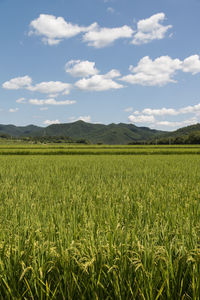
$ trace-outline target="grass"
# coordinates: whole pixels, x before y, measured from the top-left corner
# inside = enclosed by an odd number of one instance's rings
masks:
[[[110,156],[105,155],[97,156],[58,156],[22,156],[0,156],[0,299],[195,299],[199,299],[200,291],[200,186],[199,157],[194,155],[164,155]]]

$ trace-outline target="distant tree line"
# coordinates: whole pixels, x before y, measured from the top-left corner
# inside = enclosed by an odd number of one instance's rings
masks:
[[[89,144],[90,142],[86,139],[74,139],[70,137],[62,136],[44,136],[38,137],[40,136],[30,137],[13,137],[7,134],[0,134],[0,138],[6,139],[19,140],[26,142],[39,143],[72,143],[85,144]]]
[[[157,141],[154,140],[154,143],[157,142],[157,144],[174,144],[179,145],[186,144],[200,144],[200,131],[196,131],[198,132],[193,132],[186,135],[182,135],[171,137],[161,138],[157,139]]]
[[[85,144],[89,144],[89,141],[85,139],[77,139],[77,140],[70,137],[62,136],[43,136],[41,137],[22,137],[21,139],[24,141],[31,141],[37,143],[74,143]]]
[[[200,144],[200,131],[194,131],[190,133],[174,136],[165,136],[156,138],[149,140],[136,140],[129,143],[129,145],[171,145],[182,145],[186,144],[191,145],[196,144]],[[13,137],[7,134],[0,133],[0,137],[1,139],[5,139],[20,140],[25,142],[36,143],[67,143],[90,144],[92,143],[88,140],[83,138],[84,139],[74,139],[70,137],[62,136],[53,136],[21,137]],[[99,145],[104,144],[99,142]]]
[[[170,136],[158,138],[155,138],[151,140],[135,141],[134,141],[128,144],[132,145],[141,145],[145,144],[150,145],[181,145],[188,144],[186,145],[200,144],[200,131],[195,131],[197,132],[194,132],[187,134],[175,136]]]
[[[10,139],[11,137],[7,134],[5,134],[1,133],[0,136],[0,138],[5,139]]]

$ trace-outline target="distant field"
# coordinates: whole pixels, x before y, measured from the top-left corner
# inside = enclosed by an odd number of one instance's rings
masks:
[[[198,155],[141,155],[136,156],[120,155],[82,155],[53,156],[33,155],[0,155],[0,299],[171,299],[199,299],[200,289],[200,160]],[[123,147],[123,151],[166,151],[177,151],[176,147],[169,148],[163,147]],[[178,151],[200,151],[198,147],[178,147]],[[26,151],[47,151],[37,145]],[[12,151],[1,145],[0,152]],[[83,147],[84,151],[93,150],[97,147]],[[110,151],[111,147],[103,147],[103,151]],[[54,151],[54,147],[47,146],[48,151]],[[20,150],[12,147],[13,154]],[[115,151],[121,151],[121,147],[114,147]]]
[[[179,146],[179,145],[157,146],[153,145],[136,146],[126,145],[128,146],[118,145],[114,146],[104,145],[88,145],[66,144],[32,144],[27,144],[17,143],[15,144],[0,144],[0,155],[62,155],[136,155],[149,154],[147,155],[161,154],[165,155],[172,154],[200,154],[200,145],[194,145],[190,146],[186,145]]]

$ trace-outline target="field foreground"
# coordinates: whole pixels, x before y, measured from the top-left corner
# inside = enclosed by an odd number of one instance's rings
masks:
[[[200,299],[200,161],[198,155],[141,155],[135,156],[128,155],[74,156],[42,156],[4,155],[0,157],[0,299],[171,299]]]

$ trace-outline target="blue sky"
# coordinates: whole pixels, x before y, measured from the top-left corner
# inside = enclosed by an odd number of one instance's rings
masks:
[[[199,36],[200,20],[199,16],[200,8],[200,0],[75,0],[71,1],[63,0],[0,0],[1,40],[0,71],[0,124],[7,124],[24,125],[33,124],[41,126],[46,126],[53,123],[63,123],[70,122],[80,119],[90,122],[107,124],[125,122],[157,129],[170,130],[196,123],[200,121],[200,99],[199,95],[200,65],[200,53]]]

